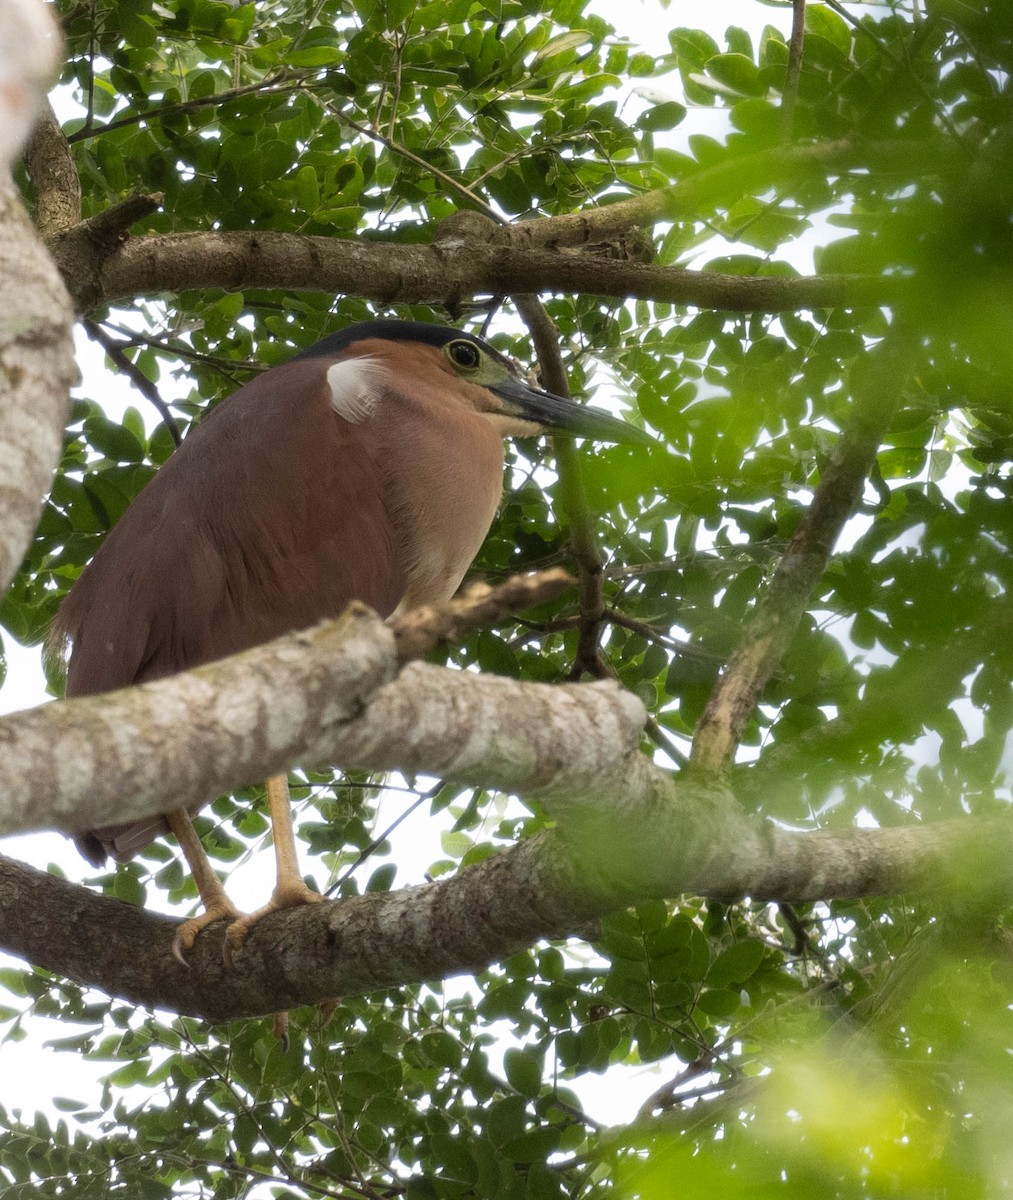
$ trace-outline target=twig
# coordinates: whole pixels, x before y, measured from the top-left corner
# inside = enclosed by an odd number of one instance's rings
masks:
[[[131,226],[158,209],[162,203],[165,196],[161,193],[134,195],[101,211],[94,216],[80,223],[73,231],[73,238],[86,237],[93,242],[109,250],[115,250],[125,241]]]
[[[372,838],[368,844],[359,852],[355,859],[346,869],[323,893],[327,897],[332,897],[346,880],[350,878],[357,870],[389,837],[406,819],[428,800],[432,800],[444,786],[444,782],[440,780],[435,786],[421,793],[379,834]]]
[[[641,636],[646,640],[658,643],[673,651],[678,655],[717,666],[721,661],[719,656],[702,648],[673,637],[649,624],[630,617],[613,607],[608,606],[605,614],[608,621]]]
[[[935,148],[930,168],[926,168],[925,144],[918,141],[887,140],[865,143],[847,138],[830,141],[780,146],[746,155],[731,155],[692,173],[672,184],[593,209],[514,222],[506,229],[511,243],[520,247],[550,244],[555,247],[578,246],[622,236],[634,228],[648,228],[663,220],[699,219],[704,212],[729,203],[747,193],[756,194],[782,186],[786,179],[796,179],[803,171],[824,175],[829,169],[839,172],[873,169],[892,178],[902,171],[915,171],[919,177],[944,171],[950,166],[963,167],[968,154],[956,152],[944,143]]]
[[[315,73],[315,69],[308,69],[295,74],[288,70],[258,82],[230,89],[204,97],[157,106],[110,121],[100,126],[88,124],[68,136],[68,141],[72,143],[100,136],[106,133],[150,121],[155,121],[207,107],[218,107],[230,101],[252,93],[283,94],[297,89],[306,75]]]
[[[552,601],[575,584],[574,579],[562,569],[558,568],[531,575],[517,575],[494,587],[475,583],[460,596],[440,605],[426,606],[411,610],[392,624],[398,657],[401,664],[425,656],[440,643],[459,641],[473,630],[501,621],[516,611]]]
[[[806,0],[793,0],[793,17],[785,82],[780,110],[781,140],[789,143],[793,137],[795,109],[798,97],[798,89],[804,49],[804,28]]]
[[[603,589],[603,560],[594,533],[594,527],[581,475],[580,461],[572,438],[557,435],[553,440],[559,475],[563,507],[570,524],[570,544],[579,569],[579,593],[580,621],[577,653],[569,678],[576,680],[584,674],[598,675],[598,643],[605,612]],[[537,296],[520,295],[513,298],[520,314],[531,332],[544,384],[548,390],[562,396],[569,396],[568,383],[559,348],[558,332]]]
[[[156,387],[126,354],[122,346],[113,338],[96,322],[85,319],[84,324],[90,337],[101,345],[106,354],[130,379],[132,383],[145,397],[157,411],[164,426],[169,432],[176,447],[181,445],[182,438],[175,420],[168,406],[162,399]]]
[[[505,224],[504,219],[479,196],[466,185],[438,168],[420,156],[402,146],[387,135],[358,122],[330,104],[324,106],[342,122],[363,136],[380,143],[393,153],[424,170],[460,196],[490,219],[499,224]]]

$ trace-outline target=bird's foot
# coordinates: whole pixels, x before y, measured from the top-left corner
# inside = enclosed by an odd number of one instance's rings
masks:
[[[236,918],[227,927],[223,955],[227,964],[232,965],[233,955],[241,949],[251,928],[264,917],[271,913],[300,905],[320,902],[323,898],[320,894],[312,890],[300,878],[278,884],[268,904],[247,915],[235,914]]]
[[[209,905],[201,915],[188,920],[178,927],[172,945],[173,956],[184,966],[188,966],[185,955],[191,950],[198,934],[208,925],[218,920],[231,919],[229,928],[244,916],[225,896]]]
[[[273,1035],[281,1044],[283,1052],[287,1052],[290,1047],[290,1018],[288,1012],[280,1012],[273,1015]],[[322,1002],[317,1005],[317,1018],[316,1025],[319,1030],[324,1028],[341,1002],[341,998],[335,998],[331,1000]]]

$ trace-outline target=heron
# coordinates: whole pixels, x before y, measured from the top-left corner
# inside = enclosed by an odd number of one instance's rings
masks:
[[[448,326],[386,319],[360,322],[331,335],[236,390],[197,424],[120,518],[62,602],[52,641],[66,656],[66,695],[78,697],[151,681],[233,654],[340,614],[351,601],[361,601],[385,618],[453,596],[492,525],[502,495],[505,437],[534,437],[549,430],[606,442],[645,443],[646,433],[602,411],[548,393],[526,383],[512,361],[476,335]],[[322,899],[300,875],[286,776],[266,782],[278,878],[266,905],[245,915],[230,901],[191,822],[206,798],[181,797],[179,807],[159,817],[83,832],[76,842],[89,862],[126,861],[167,830],[175,835],[197,886],[204,912],[178,926],[172,949],[181,962],[207,924],[226,918],[226,957],[241,946],[250,928],[269,912]]]

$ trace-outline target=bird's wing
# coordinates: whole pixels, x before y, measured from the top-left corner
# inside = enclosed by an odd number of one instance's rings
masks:
[[[55,636],[69,645],[67,695],[84,695],[161,677],[235,652],[340,613],[352,599],[360,599],[387,616],[405,591],[391,519],[384,502],[382,468],[368,427],[352,425],[334,413],[323,377],[326,360],[307,360],[276,368],[235,393],[196,428],[121,518],[62,605]]]

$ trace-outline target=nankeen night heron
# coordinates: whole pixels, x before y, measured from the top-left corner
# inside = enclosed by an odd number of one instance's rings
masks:
[[[535,436],[548,429],[609,442],[645,442],[647,435],[615,418],[526,385],[508,359],[477,337],[452,328],[392,320],[359,323],[321,341],[237,390],[195,428],[122,517],[66,597],[53,634],[57,644],[68,647],[66,694],[75,697],[153,680],[236,652],[340,614],[351,600],[363,601],[384,617],[452,596],[490,529],[501,497],[505,436]],[[126,860],[167,829],[175,834],[189,863],[206,911],[179,927],[174,948],[179,957],[209,921],[229,917],[226,948],[239,946],[253,922],[273,910],[320,899],[299,874],[285,777],[267,781],[278,873],[273,897],[265,907],[245,917],[230,903],[191,825],[190,814],[207,799],[181,796],[178,810],[150,820],[95,830],[77,839],[84,855],[98,866],[108,854]]]

